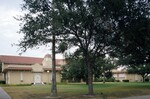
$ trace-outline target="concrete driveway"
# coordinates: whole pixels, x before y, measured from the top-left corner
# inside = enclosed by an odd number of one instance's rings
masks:
[[[0,87],[0,99],[12,99],[4,90]]]

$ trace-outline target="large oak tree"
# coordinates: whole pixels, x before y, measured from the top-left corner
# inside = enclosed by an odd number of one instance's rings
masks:
[[[93,70],[95,63],[96,58],[105,56],[105,54],[110,52],[111,51],[111,47],[110,44],[113,37],[113,25],[114,25],[110,18],[108,14],[105,14],[104,10],[103,12],[104,7],[100,1],[93,0],[95,1],[87,0],[55,0],[53,6],[55,10],[58,14],[57,15],[59,22],[60,28],[59,26],[58,30],[61,34],[65,35],[65,39],[67,39],[68,43],[69,44],[77,47],[82,53],[85,64],[87,69],[88,77],[88,94],[92,95],[93,93],[94,95],[93,88],[93,83],[92,85],[93,79]]]

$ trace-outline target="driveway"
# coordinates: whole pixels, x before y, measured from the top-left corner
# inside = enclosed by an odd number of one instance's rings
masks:
[[[150,95],[145,95],[143,96],[136,96],[132,97],[122,98],[120,99],[150,99]]]
[[[4,90],[0,87],[0,99],[12,99]]]

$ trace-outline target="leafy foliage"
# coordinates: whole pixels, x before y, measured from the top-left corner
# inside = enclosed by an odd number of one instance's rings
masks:
[[[119,53],[118,54],[119,58],[120,58],[121,64],[140,65],[138,64],[149,63],[150,61],[150,45],[149,47],[150,39],[150,11],[149,13],[150,5],[150,1],[148,0],[114,0],[120,2],[122,6],[119,6],[119,11],[116,9],[118,5],[118,4],[111,6],[112,3],[108,4],[109,8],[112,9],[114,19],[116,20],[117,24],[117,30],[115,35],[114,44],[116,46],[115,50],[116,50],[115,54]]]
[[[26,11],[23,17],[20,17],[18,20],[22,21],[20,32],[24,34],[23,38],[18,44],[22,50],[22,51],[26,51],[28,48],[32,48],[38,45],[45,45],[51,42],[51,37],[54,33],[57,37],[56,41],[63,38],[68,45],[72,46],[76,46],[82,53],[83,59],[85,63],[84,63],[87,68],[88,82],[89,86],[88,93],[93,95],[93,87],[92,83],[93,77],[93,69],[95,65],[96,59],[100,57],[104,57],[107,54],[118,57],[123,64],[142,64],[150,62],[150,45],[149,47],[150,39],[150,21],[149,0],[99,0],[101,1],[95,0],[52,0],[52,2],[49,0],[24,0],[23,8],[22,9]],[[65,47],[61,48],[64,53]]]
[[[138,74],[142,76],[143,80],[143,83],[145,79],[150,73],[150,64],[146,64],[142,65],[134,66],[130,67],[132,66],[128,67],[128,73],[134,74]]]
[[[18,17],[20,18],[15,18],[23,23],[20,24],[20,28],[21,26],[19,33],[23,33],[24,35],[24,36],[17,45],[21,47],[19,48],[23,51],[25,51],[29,48],[33,48],[39,45],[46,45],[52,41],[52,35],[53,33],[57,34],[56,27],[57,26],[58,26],[57,22],[54,23],[54,17],[55,19],[57,18],[53,16],[58,13],[54,13],[51,3],[49,0],[24,0],[24,2],[22,6],[23,11],[25,11],[23,16]],[[55,29],[55,33],[54,31]]]
[[[68,64],[63,66],[62,69],[62,78],[63,80],[67,80],[75,82],[80,82],[81,80],[86,81],[87,79],[86,67],[85,66],[83,62],[83,59],[79,58],[77,59],[70,59],[68,62]]]
[[[63,80],[67,80],[75,82],[80,82],[82,80],[86,82],[87,82],[87,67],[86,67],[84,62],[83,57],[74,55],[71,55],[71,57],[70,55],[68,59],[67,57],[67,64],[62,67],[62,78]],[[96,61],[95,65],[93,65],[94,67],[93,66],[93,71],[94,79],[98,79],[102,77],[103,75],[103,73],[105,73],[105,77],[108,79],[112,77],[112,73],[111,71],[114,67],[115,69],[115,65],[111,63],[111,62],[108,58],[107,60],[103,58],[98,58]]]
[[[93,88],[92,84],[93,76],[93,69],[96,59],[96,58],[105,56],[106,53],[110,53],[112,51],[111,48],[110,44],[112,40],[113,36],[113,32],[111,32],[113,29],[114,25],[109,16],[109,15],[104,13],[103,6],[102,2],[94,0],[95,1],[87,0],[86,1],[80,0],[55,0],[54,4],[53,5],[54,9],[59,13],[56,17],[60,18],[59,19],[59,23],[60,27],[59,27],[58,31],[64,35],[65,35],[65,39],[69,40],[68,41],[68,44],[78,47],[78,51],[79,49],[83,54],[83,59],[87,68],[88,82],[89,89],[88,92],[89,94],[93,94]]]

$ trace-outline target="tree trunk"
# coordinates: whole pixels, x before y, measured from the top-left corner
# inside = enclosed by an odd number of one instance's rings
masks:
[[[142,75],[143,82],[145,82],[145,75]]]
[[[94,94],[93,89],[93,80],[92,69],[89,63],[88,65],[88,93],[89,95],[93,95]]]
[[[56,70],[55,57],[55,34],[53,34],[52,39],[52,81],[51,92],[51,96],[55,97],[56,95],[57,97],[57,92],[56,79]]]
[[[88,59],[90,59],[88,55],[87,54],[86,61],[87,68],[88,74],[88,95],[93,95],[94,94],[93,87],[93,79],[92,66],[90,64],[90,60]]]
[[[105,84],[105,72],[102,73],[104,73],[103,76],[103,84]]]

